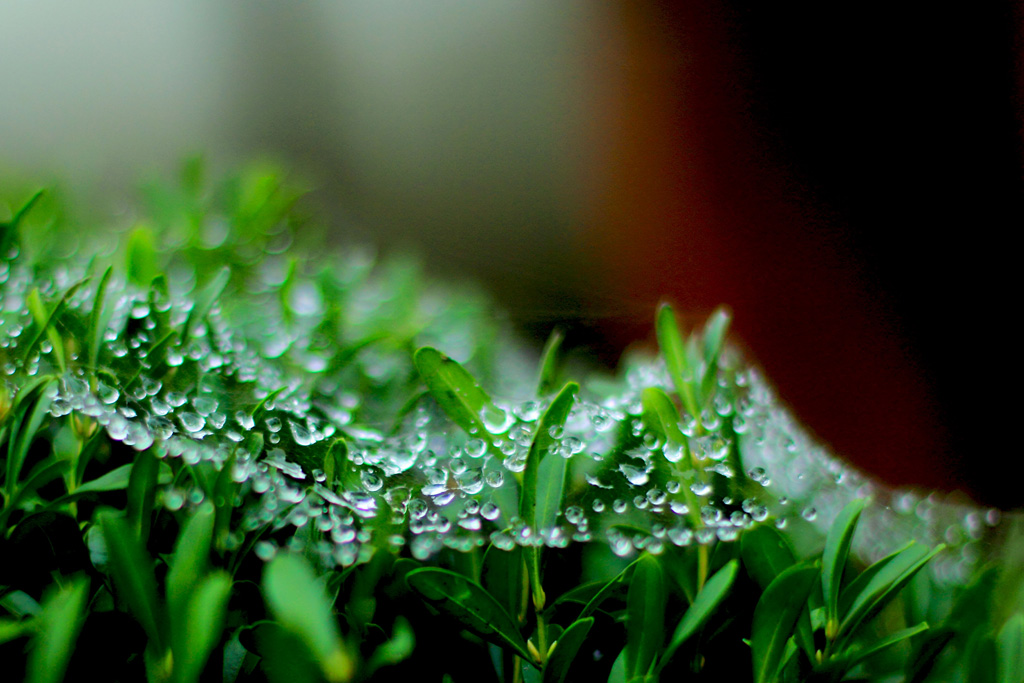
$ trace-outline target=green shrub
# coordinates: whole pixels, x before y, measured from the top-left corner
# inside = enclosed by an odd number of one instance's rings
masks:
[[[44,194],[19,203],[0,231],[0,659],[10,680],[293,681],[390,679],[534,681],[775,680],[1024,680],[1024,623],[1016,574],[1000,568],[1017,560],[1016,521],[908,492],[888,493],[827,455],[793,423],[764,380],[725,342],[730,316],[719,310],[699,330],[685,332],[668,304],[655,315],[660,354],[632,353],[615,376],[585,365],[567,369],[556,332],[537,361],[481,293],[425,280],[414,262],[332,245],[302,217],[299,193],[273,167],[257,166],[216,184],[193,161],[176,185],[147,187],[143,212],[123,230],[84,230]]]

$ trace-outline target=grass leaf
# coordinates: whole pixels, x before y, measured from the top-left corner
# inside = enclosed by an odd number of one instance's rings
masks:
[[[839,629],[839,643],[845,646],[861,626],[876,615],[897,596],[899,592],[927,562],[944,548],[942,544],[930,551],[918,544],[912,544],[886,563],[859,592],[853,600],[849,611],[842,620]]]
[[[626,641],[626,678],[631,681],[636,678],[646,676],[655,664],[657,656],[662,651],[666,600],[667,596],[663,572],[656,557],[645,554],[635,564],[627,597]]]
[[[703,626],[714,611],[727,595],[733,583],[738,571],[738,560],[731,560],[708,580],[696,597],[692,605],[688,608],[676,629],[670,643],[661,656],[661,666],[665,665],[679,648],[695,633]]]
[[[104,307],[106,290],[113,272],[113,267],[109,266],[104,272],[97,286],[93,301],[93,305],[89,320],[89,326],[87,330],[88,350],[87,362],[88,366],[94,369],[98,368],[100,350],[102,346],[103,338],[110,315],[110,311]]]
[[[740,539],[740,552],[745,569],[749,576],[764,590],[768,587],[775,578],[785,570],[796,563],[796,558],[792,547],[787,537],[770,524],[760,524],[744,532]]]
[[[89,582],[86,577],[78,577],[43,600],[42,611],[34,623],[37,635],[29,655],[26,682],[31,683],[58,683],[63,679],[85,616]]]
[[[184,525],[179,534],[166,579],[166,595],[171,626],[175,631],[177,645],[184,646],[187,641],[185,629],[188,625],[187,612],[190,598],[195,587],[202,579],[206,572],[212,540],[215,515],[214,505],[207,501],[198,507]]]
[[[854,500],[845,507],[835,519],[828,532],[822,557],[822,579],[823,595],[826,613],[826,637],[831,640],[836,637],[839,625],[839,595],[842,577],[848,559],[851,542],[861,513],[865,506],[865,500]]]
[[[566,461],[560,457],[548,458],[551,462],[545,463],[545,458],[560,442],[560,433],[574,404],[580,385],[569,381],[553,400],[539,420],[527,457],[523,476],[519,510],[520,518],[530,524],[535,534],[552,526],[563,495]],[[535,604],[539,609],[543,609],[545,602],[541,581],[540,547],[530,546],[526,550]],[[540,475],[542,466],[546,476],[542,483]],[[538,506],[538,494],[543,495]]]
[[[694,375],[695,370],[690,364],[683,335],[673,309],[669,303],[662,303],[659,308],[656,321],[656,334],[660,350],[665,360],[671,378],[683,402],[684,407],[691,416],[699,420],[701,412],[694,390],[694,385],[697,380]]]
[[[594,618],[576,619],[561,635],[555,643],[552,652],[546,661],[542,670],[542,683],[561,683],[565,681],[571,665],[594,623]]]
[[[214,306],[221,296],[230,279],[231,272],[229,266],[223,266],[197,295],[193,307],[188,316],[181,337],[182,347],[186,346],[196,328],[202,321]]]
[[[221,640],[226,609],[231,590],[231,578],[226,572],[218,571],[207,576],[189,588],[187,608],[181,615],[183,622],[182,628],[185,638],[174,652],[174,671],[176,683],[192,683],[198,681],[213,650]]]
[[[45,317],[36,320],[36,331],[30,342],[25,346],[22,357],[26,359],[31,358],[36,348],[41,341],[43,336],[49,334],[50,328],[64,309],[68,301],[88,279],[86,278],[70,286],[64,293]],[[63,363],[63,351],[57,351],[59,344],[53,344],[62,372],[65,370]],[[56,338],[60,343],[59,334]]]
[[[165,618],[157,599],[156,582],[150,557],[124,519],[110,512],[100,514],[100,524],[107,547],[109,568],[119,595],[126,603],[131,613],[144,629],[153,647],[162,652],[166,647]]]
[[[777,675],[786,647],[818,577],[818,568],[803,564],[790,567],[777,576],[763,593],[755,608],[753,616],[751,642],[755,683],[771,683],[777,680]]]
[[[564,334],[560,328],[556,327],[552,331],[546,343],[542,352],[538,376],[538,385],[537,392],[539,396],[545,396],[553,392],[558,387],[558,373],[559,355],[562,343],[564,339]]]
[[[266,601],[277,623],[304,643],[319,664],[323,674],[329,681],[347,681],[353,677],[355,664],[343,641],[328,598],[309,564],[301,556],[285,553],[281,553],[268,563],[264,570],[262,585]]]
[[[395,620],[391,638],[377,646],[367,663],[365,672],[367,676],[382,667],[398,664],[411,656],[415,646],[415,633],[407,620],[399,615]]]
[[[52,381],[52,377],[42,377],[37,382],[25,386],[17,395],[10,419],[10,432],[8,438],[8,450],[5,485],[8,497],[12,497],[17,487],[28,451],[44,419],[48,413],[51,401],[47,391]]]
[[[126,260],[127,273],[130,280],[143,288],[148,288],[156,276],[160,273],[159,258],[154,231],[146,225],[138,225],[130,234],[127,241]]]
[[[701,382],[701,395],[706,403],[712,398],[716,386],[719,363],[726,333],[731,321],[731,314],[723,308],[718,308],[707,321],[702,334],[704,365],[704,372]]]
[[[840,678],[854,666],[888,648],[927,630],[930,626],[926,623],[922,623],[915,626],[903,629],[883,638],[864,647],[857,647],[851,648],[833,657],[819,670],[829,672]]]
[[[482,420],[486,411],[498,411],[487,394],[483,391],[469,372],[464,369],[462,365],[432,347],[422,347],[414,354],[414,362],[419,373],[431,394],[448,416],[468,434],[485,439],[489,431]]]
[[[465,627],[483,639],[510,650],[527,661],[536,664],[536,660],[529,652],[525,641],[512,617],[483,587],[460,574],[439,568],[426,567],[410,571],[405,578],[409,586],[437,608],[453,616]]]
[[[1018,612],[1009,618],[1000,631],[997,640],[999,667],[999,683],[1018,683],[1024,680],[1024,614]]]

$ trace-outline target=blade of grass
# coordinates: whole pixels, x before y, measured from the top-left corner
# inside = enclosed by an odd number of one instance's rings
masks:
[[[182,617],[185,623],[183,628],[186,638],[174,653],[174,677],[177,683],[194,683],[198,681],[214,648],[221,640],[226,609],[231,589],[231,578],[226,572],[218,571],[207,576],[193,586],[186,610]]]
[[[999,663],[999,683],[1012,683],[1024,681],[1024,614],[1018,612],[1008,619],[999,633],[997,640]]]
[[[711,615],[726,597],[731,588],[738,571],[738,560],[731,560],[708,580],[680,621],[668,646],[660,657],[659,670],[667,664],[678,649],[695,633],[705,624]]]
[[[564,334],[560,328],[556,327],[552,331],[542,351],[538,377],[537,394],[544,397],[557,389],[559,355],[562,343],[564,339]]]
[[[197,508],[185,524],[179,535],[171,561],[166,582],[166,591],[167,603],[172,629],[183,629],[187,624],[187,610],[192,592],[195,586],[205,575],[212,541],[215,513],[214,506],[208,501]],[[184,633],[179,633],[182,644],[186,639]]]
[[[592,617],[575,621],[566,629],[552,646],[552,651],[545,662],[541,675],[542,683],[561,683],[565,681],[571,665],[579,651],[594,622]]]
[[[409,586],[437,608],[453,616],[465,627],[483,639],[510,650],[523,659],[538,666],[537,661],[531,654],[513,619],[498,602],[479,585],[462,575],[443,569],[427,567],[410,571],[405,578]]]
[[[786,569],[796,563],[796,557],[788,538],[770,524],[760,524],[744,532],[740,539],[741,558],[748,574],[764,591],[773,580]]]
[[[113,267],[109,266],[105,271],[98,284],[94,297],[92,310],[90,314],[89,325],[87,332],[88,346],[88,355],[86,359],[88,366],[94,369],[98,368],[100,351],[110,312],[104,307],[106,290],[113,272]]]
[[[5,486],[8,498],[12,497],[17,488],[23,466],[32,442],[49,410],[50,402],[47,392],[53,377],[46,376],[22,388],[15,400],[10,419],[10,430],[8,438],[8,450]]]
[[[487,394],[482,390],[470,373],[457,362],[431,347],[422,347],[414,354],[414,362],[419,373],[431,394],[448,416],[460,427],[470,435],[486,439],[489,432],[482,419],[482,415],[487,411],[498,411]]]
[[[20,247],[20,240],[19,227],[21,222],[42,196],[46,190],[40,188],[15,212],[10,220],[5,222],[0,222],[0,259],[9,259],[12,248],[16,247]]]
[[[343,641],[329,601],[310,566],[301,556],[284,553],[278,555],[265,566],[262,584],[265,598],[276,621],[288,632],[300,639],[309,649],[318,663],[324,676],[330,681],[349,681],[354,674],[355,664]]]
[[[42,612],[35,621],[36,635],[33,647],[29,654],[26,682],[31,683],[58,683],[63,679],[74,649],[74,645],[84,621],[89,583],[88,579],[79,577],[51,594],[43,601]]]
[[[828,532],[822,557],[822,584],[826,618],[826,638],[831,641],[837,637],[839,625],[839,594],[843,573],[848,559],[851,543],[860,516],[865,506],[865,500],[855,500],[848,504],[835,519]]]
[[[731,321],[731,314],[723,308],[719,308],[714,312],[705,325],[702,336],[704,364],[704,374],[701,380],[701,394],[705,403],[711,400],[715,390],[718,377],[718,369],[725,336]]]
[[[657,558],[646,554],[638,560],[634,569],[627,598],[626,643],[626,678],[630,681],[647,675],[655,665],[657,656],[662,651],[666,596],[664,576]]]
[[[222,294],[230,279],[231,272],[229,266],[223,266],[197,295],[192,309],[185,323],[181,337],[181,345],[186,347],[196,328],[212,309]]]
[[[875,575],[854,600],[849,612],[840,625],[838,641],[843,647],[851,640],[861,626],[875,616],[896,597],[905,585],[937,554],[945,548],[943,543],[932,550],[913,546],[907,549]]]
[[[683,336],[673,309],[669,303],[662,303],[659,308],[656,321],[656,334],[660,350],[665,360],[671,378],[683,402],[684,407],[690,415],[699,421],[701,413],[694,390],[695,376],[688,359]]]
[[[915,626],[900,630],[867,646],[852,648],[830,659],[819,671],[831,673],[839,680],[856,665],[886,649],[929,629],[928,623],[922,623]]]
[[[757,603],[753,616],[751,642],[755,683],[770,683],[776,680],[786,647],[818,577],[818,568],[814,566],[796,565],[786,569],[768,586]]]
[[[156,584],[151,559],[124,519],[110,512],[100,513],[100,524],[107,547],[109,568],[113,576],[118,593],[128,606],[130,612],[144,629],[154,650],[161,652],[166,651],[165,616],[157,599]]]
[[[36,320],[36,331],[30,342],[25,346],[22,357],[28,359],[32,357],[43,336],[48,334],[48,331],[65,307],[68,301],[77,291],[80,287],[88,281],[88,277],[72,285],[67,289],[42,321]],[[63,366],[60,370],[64,371]]]
[[[552,401],[538,422],[537,429],[527,456],[523,477],[519,512],[522,519],[532,526],[535,534],[554,523],[554,515],[560,507],[566,462],[560,456],[553,469],[550,465],[545,470],[557,470],[545,472],[556,481],[545,482],[544,492],[545,496],[541,506],[537,506],[538,484],[542,464],[551,451],[555,449],[560,441],[559,433],[563,428],[574,403],[580,386],[569,381]],[[531,585],[535,607],[539,610],[543,609],[546,602],[541,582],[540,547],[531,546],[526,549],[531,578]],[[555,496],[559,499],[556,503],[551,499]]]

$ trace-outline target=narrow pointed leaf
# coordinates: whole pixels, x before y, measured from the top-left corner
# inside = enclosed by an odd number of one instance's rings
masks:
[[[637,562],[633,572],[627,597],[626,646],[626,675],[628,680],[644,676],[649,672],[662,649],[663,641],[666,595],[664,576],[657,558],[650,555],[644,555]]]
[[[323,674],[330,681],[349,681],[354,673],[354,663],[343,641],[328,598],[309,564],[300,556],[282,553],[269,562],[264,570],[262,585],[266,601],[276,621],[288,632],[304,643],[319,664]]]
[[[37,464],[18,487],[16,495],[11,499],[8,511],[16,506],[23,500],[29,497],[38,489],[63,475],[69,470],[71,463],[65,460],[53,461],[52,457]]]
[[[574,621],[561,635],[556,642],[553,650],[546,661],[542,670],[542,683],[561,683],[565,681],[571,665],[585,640],[594,622],[593,617]]]
[[[705,325],[702,336],[704,363],[704,375],[701,381],[701,394],[706,403],[712,396],[716,385],[720,358],[724,342],[725,335],[731,321],[731,314],[723,308],[719,308],[714,312]]]
[[[915,626],[900,630],[865,647],[858,647],[852,648],[830,659],[821,670],[836,673],[840,677],[858,664],[886,649],[929,629],[928,623],[922,623]]]
[[[132,230],[127,242],[126,264],[128,276],[131,281],[144,288],[148,288],[160,271],[159,264],[159,258],[156,246],[156,239],[153,231],[149,226],[141,225]]]
[[[902,589],[933,557],[944,549],[945,545],[941,544],[930,552],[925,548],[917,545],[909,547],[877,573],[854,600],[849,612],[844,618],[839,629],[841,645],[847,643],[862,625],[874,617],[899,594]]]
[[[656,321],[656,333],[660,350],[665,360],[671,378],[683,402],[684,407],[690,415],[699,418],[700,410],[693,387],[696,380],[693,374],[694,370],[689,362],[684,339],[673,309],[670,304],[664,303],[659,308]]]
[[[366,673],[369,674],[384,666],[395,665],[410,657],[415,647],[415,634],[409,623],[405,618],[398,616],[395,620],[391,638],[380,645],[375,649],[366,666]]]
[[[751,642],[755,683],[771,683],[777,680],[777,674],[790,638],[818,577],[818,570],[815,566],[797,565],[785,570],[768,586],[757,603],[753,616]]]
[[[127,605],[131,614],[142,626],[155,649],[162,652],[166,645],[164,617],[157,599],[156,582],[150,557],[122,517],[109,513],[102,513],[100,523],[107,546],[108,563],[118,594]]]
[[[4,618],[0,620],[0,646],[10,641],[21,637],[29,633],[33,626],[33,622],[29,620],[22,621]]]
[[[531,663],[535,663],[514,620],[495,598],[486,592],[483,587],[460,574],[446,570],[428,567],[410,571],[405,578],[409,586],[437,608],[453,616],[468,629],[487,641],[509,649]]]
[[[549,453],[557,447],[560,439],[554,435],[563,429],[580,386],[574,382],[568,382],[548,407],[538,422],[537,430],[528,453],[523,478],[523,485],[521,494],[520,513],[521,518],[536,526],[537,520],[537,484],[540,464]]]
[[[129,526],[144,545],[148,537],[151,517],[155,502],[156,490],[160,474],[160,462],[151,448],[137,454],[130,473],[127,494],[127,501],[126,518]]]
[[[88,596],[88,579],[78,578],[45,599],[42,606],[42,611],[36,622],[37,635],[29,655],[27,683],[59,683],[63,678],[74,649],[74,645],[84,621]]]
[[[469,372],[464,369],[462,365],[431,347],[422,347],[415,353],[414,360],[417,370],[431,394],[448,416],[459,426],[469,434],[482,438],[489,433],[483,421],[482,416],[487,410],[498,411],[487,394],[483,391]]]
[[[481,583],[488,593],[493,596],[509,614],[515,616],[520,614],[526,606],[526,594],[525,590],[526,572],[522,546],[516,545],[509,551],[502,550],[492,545],[485,552],[481,572]]]
[[[181,338],[183,346],[187,344],[195,330],[219,299],[230,279],[231,270],[225,265],[199,293],[185,323]]]
[[[104,307],[106,290],[113,272],[113,267],[107,267],[99,282],[94,297],[87,336],[88,340],[88,352],[87,361],[90,367],[98,368],[99,355],[110,312]]]
[[[559,355],[562,343],[564,339],[564,334],[561,329],[556,327],[551,333],[542,352],[538,381],[538,388],[537,392],[540,397],[551,393],[557,388]]]
[[[560,441],[557,435],[563,429],[579,388],[578,384],[569,381],[552,401],[538,422],[537,430],[528,453],[522,483],[519,516],[530,524],[535,534],[553,525],[560,505],[564,486],[566,463],[563,458],[556,456],[545,459],[549,452],[556,448]],[[546,602],[541,585],[540,547],[530,546],[526,550],[535,605],[542,609]],[[542,467],[547,478],[542,482],[540,477]],[[538,506],[538,498],[543,495]]]
[[[5,484],[9,492],[13,492],[18,482],[29,449],[44,419],[48,414],[51,401],[46,392],[53,378],[46,377],[34,384],[28,385],[19,392],[13,411],[8,444],[7,472]]]
[[[63,342],[60,335],[50,323],[49,316],[41,300],[38,289],[32,289],[26,298],[26,303],[37,325],[45,326],[45,332],[52,348],[52,354],[62,375],[66,371],[66,364],[64,354]]]
[[[627,579],[635,569],[636,565],[640,558],[638,558],[607,583],[595,594],[585,606],[576,619],[579,620],[588,617],[598,609],[604,601],[613,595]]]
[[[537,496],[534,520],[535,530],[539,532],[553,527],[556,523],[558,513],[562,508],[567,468],[569,460],[562,457],[550,457],[541,461],[538,467]]]
[[[741,555],[746,571],[763,591],[783,571],[796,563],[795,555],[788,539],[772,525],[760,524],[746,531],[741,535],[740,542]]]
[[[864,500],[855,500],[848,504],[839,514],[831,526],[827,536],[822,557],[822,583],[827,622],[826,631],[833,638],[839,626],[839,595],[843,573],[848,559],[851,543],[861,513],[866,505]]]
[[[738,571],[738,560],[731,560],[708,580],[692,604],[687,610],[675,631],[671,641],[661,658],[661,666],[665,665],[679,648],[706,623],[709,617],[728,594]]]
[[[110,471],[103,475],[81,485],[71,492],[55,500],[54,503],[63,503],[89,493],[97,493],[127,489],[130,481],[130,475],[133,465],[127,464]],[[169,466],[165,463],[160,463],[158,484],[169,484],[173,479],[173,474]]]
[[[173,629],[184,628],[187,624],[186,612],[193,590],[205,574],[211,547],[215,514],[214,506],[208,501],[197,508],[185,524],[178,538],[167,576],[166,589],[167,602]]]
[[[33,194],[14,214],[10,220],[5,222],[0,222],[0,259],[8,260],[12,247],[20,247],[20,242],[19,225],[24,218],[45,192],[45,190],[41,189]]]
[[[968,642],[967,651],[968,680],[972,683],[998,683],[998,656],[997,645],[994,638],[986,632],[974,632]]]
[[[1024,614],[1018,612],[1008,620],[998,634],[999,678],[1000,683],[1019,683],[1024,680]]]
[[[57,319],[65,307],[68,301],[88,279],[83,279],[69,287],[53,307],[42,322],[37,321],[36,326],[36,331],[30,342],[26,346],[22,356],[30,359],[45,334],[48,334],[50,327]]]
[[[176,683],[193,683],[198,681],[212,652],[221,640],[225,615],[231,588],[231,578],[226,572],[218,571],[207,576],[194,586],[188,600],[187,609],[182,612],[184,639],[178,641],[174,654],[174,665]]]

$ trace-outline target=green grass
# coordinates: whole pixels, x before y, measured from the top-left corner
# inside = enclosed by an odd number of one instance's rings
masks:
[[[296,681],[431,680],[473,681],[838,680],[1021,681],[1024,668],[1024,614],[1019,597],[1017,521],[996,522],[983,511],[880,488],[828,456],[796,426],[758,373],[726,342],[730,316],[719,310],[699,329],[686,331],[668,303],[652,314],[660,352],[627,354],[615,375],[581,364],[566,368],[558,331],[536,357],[479,291],[424,279],[413,261],[330,244],[303,212],[302,195],[276,168],[256,165],[222,181],[207,179],[200,162],[189,162],[177,183],[147,187],[135,217],[111,230],[86,229],[45,193],[15,198],[0,234],[0,659],[4,680]]]

